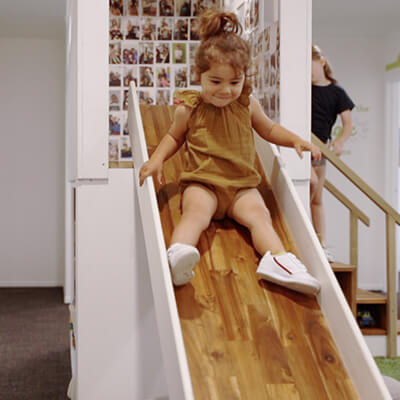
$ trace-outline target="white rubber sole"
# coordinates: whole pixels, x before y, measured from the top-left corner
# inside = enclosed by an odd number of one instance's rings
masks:
[[[281,278],[283,277],[270,274],[269,275],[257,271],[257,274],[261,276],[264,279],[271,282],[287,288],[304,294],[311,295],[317,295],[320,291],[320,286],[317,280],[310,282],[311,281],[291,280],[293,279],[287,280]]]

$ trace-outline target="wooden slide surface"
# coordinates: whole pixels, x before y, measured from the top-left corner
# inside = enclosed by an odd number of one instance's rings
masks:
[[[195,278],[187,285],[175,288],[175,295],[195,399],[199,400],[270,399],[338,400],[359,399],[343,364],[316,299],[278,286],[261,279],[255,274],[259,258],[253,247],[247,230],[229,219],[218,222],[213,221],[207,231],[202,234],[198,246],[201,256]],[[159,209],[166,244],[168,247],[173,229],[180,217],[180,195],[178,179],[183,159],[183,149],[164,164],[163,186],[155,182]],[[153,151],[170,126],[174,110],[174,106],[140,106],[149,154]],[[270,211],[274,226],[287,249],[296,253],[295,247],[265,176],[259,188]]]

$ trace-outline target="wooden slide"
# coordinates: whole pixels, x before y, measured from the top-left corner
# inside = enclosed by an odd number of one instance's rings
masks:
[[[183,149],[164,164],[162,186],[148,178],[141,188],[136,181],[150,271],[156,313],[170,399],[223,400],[246,399],[252,400],[263,399],[339,399],[391,399],[329,266],[322,254],[290,181],[282,171],[278,154],[267,144],[270,154],[259,153],[260,159],[268,158],[270,166],[258,164],[264,179],[259,188],[271,213],[274,226],[287,249],[298,255],[322,284],[322,291],[318,298],[309,297],[264,281],[255,274],[259,256],[254,250],[247,230],[229,219],[213,223],[202,235],[198,246],[201,256],[194,280],[185,286],[174,288],[171,281],[165,251],[168,246],[173,229],[180,217],[180,194],[178,180],[183,160]],[[133,142],[135,173],[137,179],[139,167],[153,151],[170,126],[174,110],[174,106],[140,106],[140,112],[136,96],[131,89],[129,117],[129,126]],[[287,216],[284,207],[297,209]],[[290,225],[288,219],[297,218],[297,223]],[[275,200],[283,194],[283,205]],[[273,192],[273,183],[281,189]],[[299,241],[295,233],[302,237]]]

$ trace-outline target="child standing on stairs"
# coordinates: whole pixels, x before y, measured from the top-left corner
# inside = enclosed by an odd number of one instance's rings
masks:
[[[321,49],[315,45],[312,48],[312,131],[319,139],[325,143],[329,143],[331,138],[331,130],[339,114],[342,122],[342,133],[329,144],[336,155],[339,157],[343,150],[343,144],[349,138],[352,131],[352,120],[351,111],[354,107],[354,104],[344,89],[338,85],[331,68],[327,60],[322,54]],[[334,258],[330,251],[326,248],[325,215],[322,199],[322,195],[326,172],[326,161],[324,158],[312,161],[311,181],[310,190],[310,205],[313,225],[329,262],[333,262]]]
[[[200,18],[200,28],[201,42],[195,58],[201,85],[201,92],[186,90],[177,94],[179,104],[176,109],[173,123],[153,154],[140,170],[140,185],[149,176],[155,173],[160,181],[163,162],[170,157],[185,143],[186,147],[185,168],[180,177],[182,192],[182,216],[173,233],[167,253],[174,285],[187,284],[194,276],[194,269],[200,258],[196,245],[202,232],[208,227],[212,219],[221,219],[227,216],[248,228],[256,251],[263,256],[256,271],[265,279],[297,291],[310,294],[317,294],[321,288],[319,282],[307,272],[306,267],[292,254],[287,252],[272,225],[270,214],[257,188],[261,178],[255,167],[256,153],[252,128],[264,139],[281,146],[293,147],[301,158],[303,151],[311,151],[314,159],[319,160],[321,155],[317,147],[270,120],[264,113],[258,101],[250,95],[251,89],[246,76],[250,61],[249,45],[239,36],[242,28],[235,14],[208,9]]]

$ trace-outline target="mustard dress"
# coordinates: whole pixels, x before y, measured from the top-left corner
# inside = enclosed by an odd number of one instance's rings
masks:
[[[219,219],[224,217],[235,195],[239,189],[257,187],[260,182],[261,178],[255,167],[256,153],[249,109],[250,100],[248,95],[243,94],[234,102],[224,107],[218,107],[204,102],[199,91],[185,90],[177,93],[176,98],[178,104],[183,104],[191,108],[192,112],[188,124],[188,131],[186,135],[186,145],[184,170],[180,176],[180,181],[185,187],[192,182],[200,183],[212,189],[217,196],[218,202],[218,208],[213,218]]]

